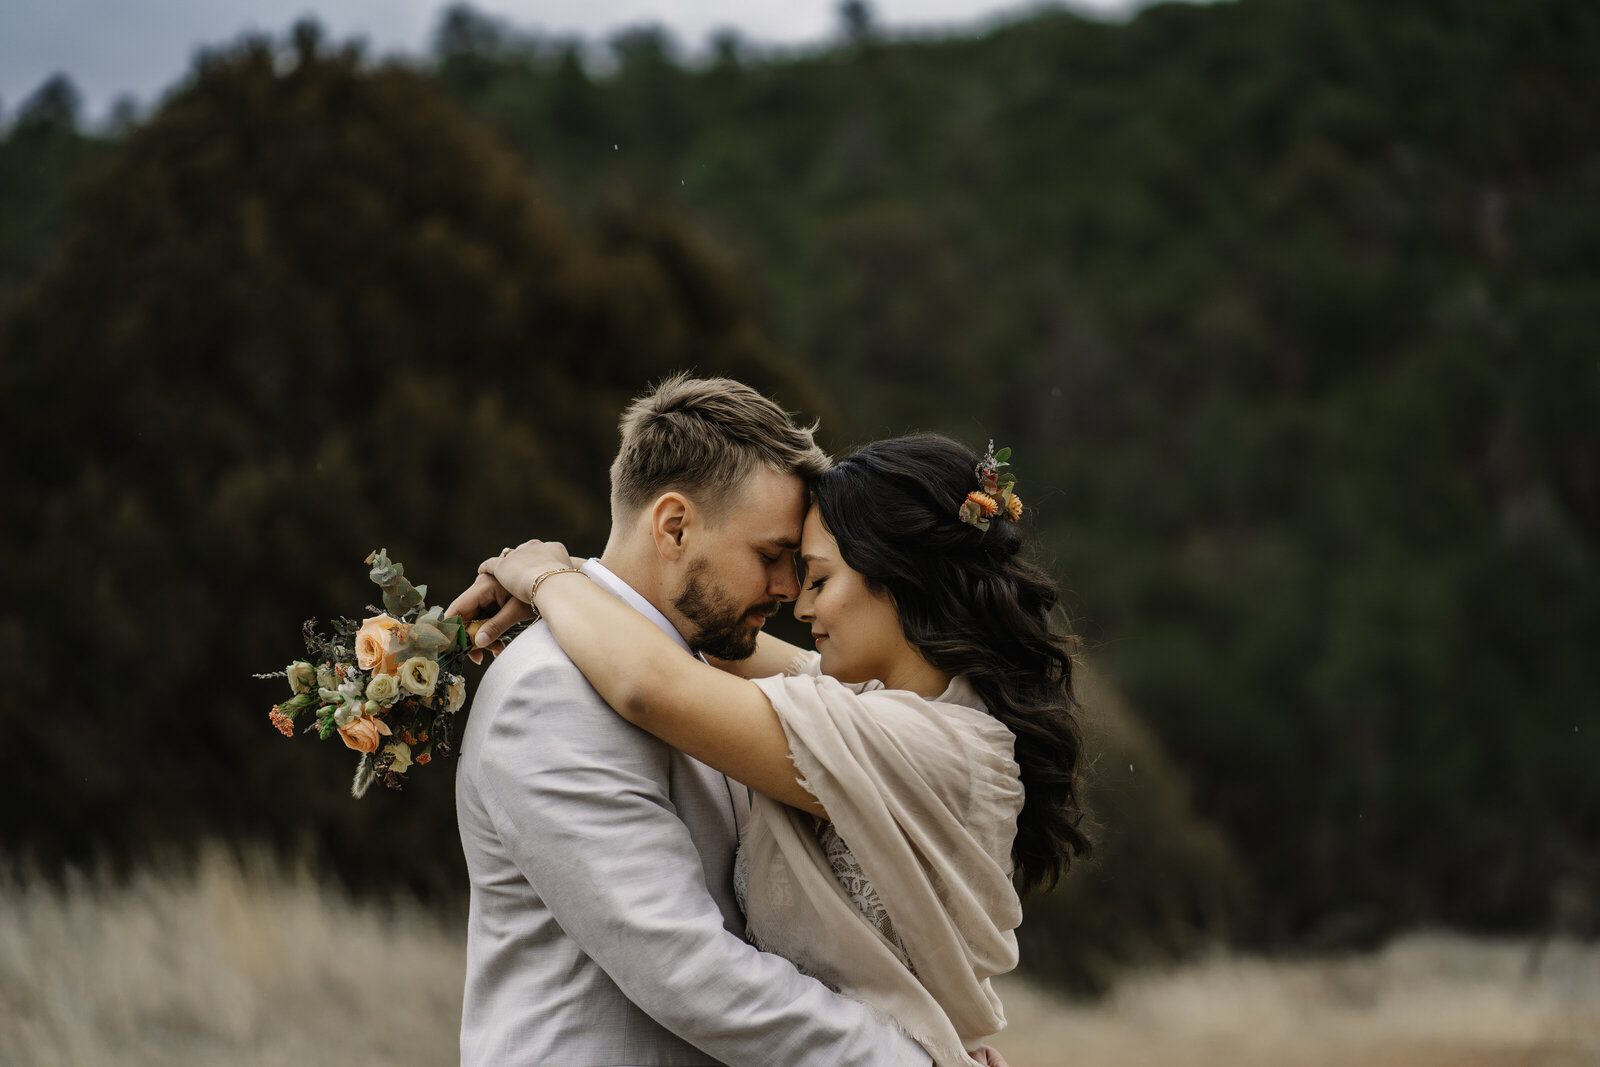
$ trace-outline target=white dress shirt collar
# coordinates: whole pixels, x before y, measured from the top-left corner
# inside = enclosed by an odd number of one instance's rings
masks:
[[[581,569],[587,576],[650,620],[687,652],[693,654],[693,650],[665,615],[628,584],[602,564],[598,558],[590,558]]]

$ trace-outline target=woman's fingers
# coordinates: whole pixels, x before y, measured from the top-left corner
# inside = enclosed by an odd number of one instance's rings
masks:
[[[445,610],[445,618],[459,616],[465,621],[471,621],[490,608],[497,608],[502,601],[499,584],[494,578],[480,573],[471,585],[456,597]]]
[[[488,649],[501,639],[510,627],[533,616],[532,609],[524,602],[513,598],[507,600],[493,617],[484,622],[477,632],[473,642],[479,649]]]
[[[525,598],[534,577],[550,568],[571,566],[571,556],[560,542],[546,542],[534,540],[525,543],[506,555],[485,560],[479,567],[479,574],[494,576],[505,589],[520,598]]]
[[[497,610],[477,628],[473,641],[475,662],[481,661],[481,649],[498,653],[502,648],[500,640],[511,626],[534,616],[533,610],[525,599],[534,576],[553,567],[581,566],[582,561],[570,556],[562,543],[531,540],[514,549],[486,559],[478,567],[478,576],[470,587],[456,598],[445,612],[447,616],[459,615],[467,622],[481,618],[492,608]]]

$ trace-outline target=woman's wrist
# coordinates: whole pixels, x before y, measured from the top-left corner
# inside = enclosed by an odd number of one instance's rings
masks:
[[[546,568],[533,577],[528,588],[527,602],[533,610],[537,619],[540,614],[536,599],[542,584],[550,578],[563,573],[583,574],[580,569],[569,565]]]

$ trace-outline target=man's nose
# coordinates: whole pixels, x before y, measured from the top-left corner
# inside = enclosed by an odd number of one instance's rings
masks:
[[[784,602],[794,601],[799,596],[799,582],[792,565],[786,566],[781,564],[774,568],[772,576],[769,582],[769,593],[777,599]]]

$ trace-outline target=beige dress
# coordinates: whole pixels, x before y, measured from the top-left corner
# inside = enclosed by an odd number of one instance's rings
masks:
[[[965,1052],[1004,1026],[1004,1015],[988,979],[1015,967],[1021,908],[1012,884],[1010,852],[1023,799],[1011,732],[987,713],[972,687],[959,677],[934,700],[875,684],[847,685],[820,675],[817,656],[806,653],[785,676],[758,680],[782,721],[800,781],[829,811],[829,823],[758,795],[741,841],[737,876],[751,940],[892,1020],[926,1048],[939,1067],[971,1067]]]

